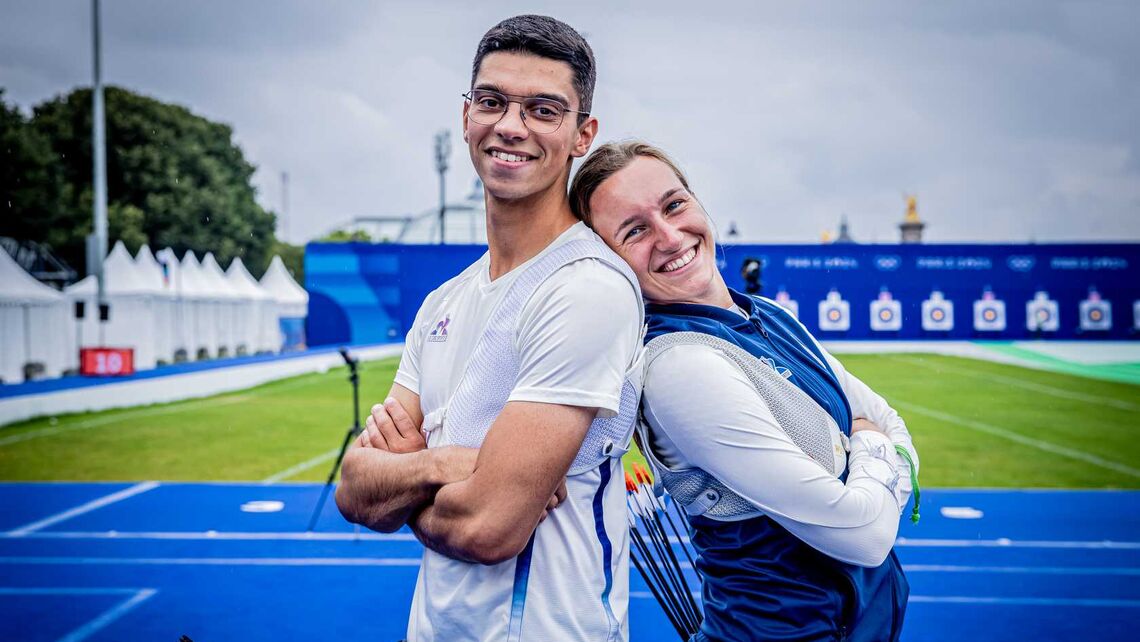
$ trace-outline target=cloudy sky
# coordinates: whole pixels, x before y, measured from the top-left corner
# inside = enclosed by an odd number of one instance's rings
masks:
[[[733,220],[746,240],[814,243],[845,214],[858,241],[892,242],[909,194],[917,194],[929,241],[1140,241],[1140,4],[1131,1],[889,2],[565,2],[372,2],[295,0],[160,2],[149,0],[103,1],[104,79],[231,124],[248,159],[260,168],[255,179],[263,205],[281,210],[280,172],[290,173],[288,240],[300,243],[359,216],[395,216],[427,210],[438,198],[431,138],[449,127],[457,144],[462,92],[468,88],[471,56],[482,33],[503,17],[526,12],[554,14],[585,34],[596,52],[600,71],[594,109],[601,122],[600,141],[637,136],[659,143],[678,158],[722,231]],[[90,6],[89,0],[5,0],[0,6],[0,85],[22,109],[91,81]],[[454,144],[447,191],[467,195],[474,178],[465,150]]]

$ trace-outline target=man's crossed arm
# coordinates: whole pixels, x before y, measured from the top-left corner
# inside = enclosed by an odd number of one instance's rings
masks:
[[[408,522],[426,547],[456,559],[487,564],[499,563],[519,554],[546,513],[565,498],[565,476],[597,411],[593,408],[529,402],[509,402],[492,425],[480,450],[452,446],[426,449],[418,427],[422,423],[418,394],[394,384],[390,400],[376,409],[358,443],[345,457],[341,483],[337,488],[336,502],[346,518],[379,531],[393,531]]]

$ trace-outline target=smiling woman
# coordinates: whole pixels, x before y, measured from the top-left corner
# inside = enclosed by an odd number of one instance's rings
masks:
[[[905,424],[890,406],[826,352],[796,319],[773,301],[728,290],[715,262],[715,244],[709,218],[676,165],[662,151],[637,141],[603,145],[584,162],[572,185],[571,206],[635,272],[646,300],[645,374],[639,446],[663,485],[688,516],[697,570],[703,577],[704,619],[692,640],[898,640],[909,589],[893,548],[900,514],[916,481],[918,460]]]
[[[659,303],[690,302],[726,307],[731,306],[731,300],[720,278],[715,258],[715,242],[710,219],[676,166],[665,156],[644,143],[633,143],[625,145],[600,147],[597,158],[605,156],[611,149],[616,157],[612,162],[625,167],[596,183],[589,178],[605,174],[592,170],[579,172],[574,181],[572,203],[578,214],[595,210],[606,214],[590,222],[596,231],[638,273],[643,295],[648,299]]]

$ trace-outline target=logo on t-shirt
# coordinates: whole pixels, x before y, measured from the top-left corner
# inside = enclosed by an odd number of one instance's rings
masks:
[[[427,341],[432,342],[443,342],[447,340],[448,336],[448,326],[450,322],[450,315],[446,314],[444,319],[439,321],[427,338]]]

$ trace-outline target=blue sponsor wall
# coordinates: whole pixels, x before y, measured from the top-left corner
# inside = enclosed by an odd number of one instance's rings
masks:
[[[722,247],[717,260],[730,287],[745,289],[740,269],[746,258],[761,261],[763,294],[774,299],[781,288],[798,306],[799,319],[820,339],[1021,339],[1035,337],[1069,339],[1138,339],[1136,309],[1140,294],[1140,244],[986,245],[739,245]],[[305,257],[305,285],[311,296],[307,332],[310,346],[401,340],[413,322],[419,304],[430,291],[459,272],[486,251],[486,246],[444,245],[308,244]],[[951,329],[923,330],[923,303],[937,289],[954,306]],[[898,302],[901,324],[897,330],[873,331],[870,306],[885,293]],[[1042,290],[1057,308],[1036,309],[1046,328],[1055,321],[1057,330],[1031,332],[1027,327],[1027,305]],[[847,305],[847,318],[841,318],[842,304],[826,303],[823,311],[832,315],[831,327],[849,326],[844,331],[821,328],[821,304],[833,289]],[[975,326],[975,301],[981,300],[981,326],[1003,330],[983,330]],[[999,302],[1004,302],[1004,320]]]

